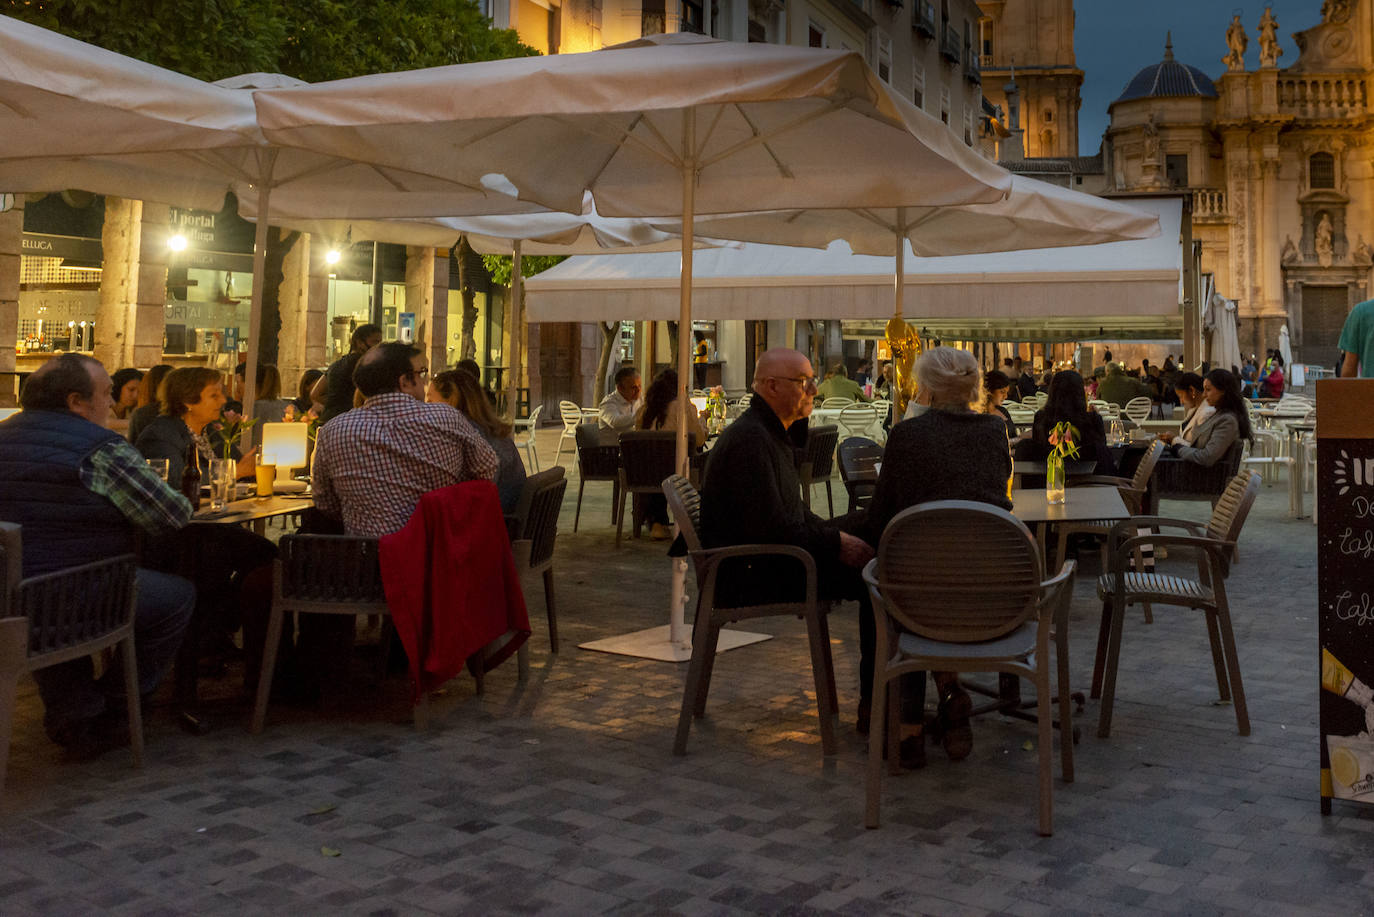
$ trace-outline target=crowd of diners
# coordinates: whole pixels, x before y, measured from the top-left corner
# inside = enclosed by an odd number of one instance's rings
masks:
[[[226,374],[206,367],[108,370],[91,356],[64,353],[48,361],[28,377],[19,396],[22,411],[0,425],[0,520],[21,524],[23,576],[33,576],[129,553],[138,555],[135,625],[139,690],[146,697],[156,689],[191,632],[203,663],[242,653],[245,694],[257,686],[271,596],[274,542],[236,525],[193,524],[193,506],[179,487],[186,464],[230,458],[240,479],[253,480],[257,449],[239,450],[244,366]],[[431,379],[422,352],[406,344],[381,342],[381,329],[366,324],[353,333],[351,351],[326,369],[305,372],[291,398],[284,398],[275,366],[259,366],[252,421],[310,423],[316,432],[311,470],[314,508],[304,514],[303,530],[381,536],[404,527],[423,494],[469,480],[491,480],[504,512],[513,511],[526,475],[507,420],[499,417],[470,360]],[[89,658],[36,671],[46,733],[74,759],[87,759],[128,741],[121,673],[109,670],[97,680]],[[329,624],[303,621],[298,643],[284,647],[285,692],[318,697],[325,671],[318,662],[335,633]],[[178,710],[182,725],[194,732],[206,729],[192,710]]]
[[[192,506],[177,488],[185,462],[230,457],[240,478],[252,478],[256,449],[239,451],[233,432],[241,417],[242,366],[228,377],[209,367],[108,371],[88,355],[66,354],[48,361],[29,378],[21,394],[22,412],[0,426],[0,519],[22,524],[26,577],[139,549],[137,628],[139,691],[150,694],[166,673],[195,611],[202,656],[233,653],[232,635],[241,630],[246,689],[256,686],[270,601],[274,543],[235,525],[191,525]],[[1048,380],[1048,398],[1027,433],[1019,433],[1001,404],[1025,374],[984,373],[969,351],[935,346],[916,363],[919,397],[891,429],[873,502],[868,509],[827,521],[802,504],[795,461],[820,384],[803,353],[773,349],[758,359],[750,407],[715,440],[705,464],[702,486],[702,535],[707,544],[788,543],[808,549],[817,564],[823,597],[860,602],[858,731],[868,733],[875,620],[859,575],[892,516],[910,505],[937,499],[973,500],[1007,508],[1013,441],[1047,454],[1049,431],[1062,422],[1073,424],[1082,456],[1096,461],[1098,472],[1114,472],[1102,417],[1088,406],[1089,387],[1076,371],[1062,370]],[[492,480],[504,511],[513,510],[526,474],[508,420],[499,415],[471,360],[431,376],[420,350],[382,341],[379,327],[363,324],[352,336],[350,351],[326,369],[304,373],[292,398],[284,398],[275,366],[259,368],[254,419],[311,423],[317,427],[311,472],[314,508],[302,530],[381,536],[402,528],[425,493],[470,479]],[[75,758],[91,757],[126,740],[119,677],[95,679],[88,659],[38,672],[47,733]],[[1162,436],[1181,459],[1209,466],[1250,430],[1236,375],[1217,369],[1205,374],[1175,373],[1173,395],[1188,410],[1179,432]],[[610,436],[628,429],[675,430],[681,418],[677,374],[663,370],[645,390],[637,371],[625,367],[600,405],[599,424]],[[954,673],[933,673],[939,703],[931,731],[952,759],[966,757],[972,748],[968,699]],[[786,560],[736,562],[721,570],[717,595],[744,603],[800,584]],[[284,647],[285,666],[300,661],[293,683],[304,697],[318,697],[322,671],[310,662],[338,639],[343,620],[302,625],[297,645]],[[853,379],[835,372],[836,391],[881,396],[893,391],[890,364],[870,378],[866,364]],[[912,674],[901,683],[903,716],[919,729],[927,678]],[[654,537],[669,537],[669,519],[662,501],[650,501],[646,508]],[[902,742],[903,761],[914,766],[924,760],[925,735],[917,732]],[[689,430],[699,448],[707,437],[695,410],[687,410]],[[148,460],[166,461],[166,480]]]

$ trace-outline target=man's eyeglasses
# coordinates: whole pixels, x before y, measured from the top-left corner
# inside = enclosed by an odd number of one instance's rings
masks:
[[[785,381],[792,382],[799,385],[804,389],[815,389],[818,385],[818,377],[814,376],[786,377],[768,377],[778,381]]]
[[[427,367],[411,371],[405,375],[425,380],[429,375],[429,370]]]

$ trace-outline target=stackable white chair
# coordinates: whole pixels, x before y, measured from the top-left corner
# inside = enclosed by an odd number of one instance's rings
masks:
[[[563,444],[568,439],[572,439],[574,447],[573,453],[576,457],[576,431],[578,426],[584,422],[584,412],[578,404],[569,400],[563,400],[559,402],[560,418],[563,424],[563,429],[559,437],[555,459],[555,464],[560,464]]]

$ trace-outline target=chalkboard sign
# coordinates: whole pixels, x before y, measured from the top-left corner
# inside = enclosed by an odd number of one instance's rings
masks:
[[[1374,396],[1374,380],[1323,380],[1318,383],[1317,463],[1320,681],[1319,695],[1321,810],[1329,814],[1333,798],[1374,804],[1374,673],[1374,419],[1367,407]]]

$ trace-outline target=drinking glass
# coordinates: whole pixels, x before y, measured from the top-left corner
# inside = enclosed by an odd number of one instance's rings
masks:
[[[272,496],[274,492],[274,485],[277,469],[275,462],[264,462],[260,452],[257,457],[257,462],[255,467],[256,491],[258,497]]]
[[[169,477],[169,460],[165,458],[155,458],[153,459],[147,459],[147,463],[152,470],[166,483]]]
[[[236,464],[232,459],[213,459],[210,463],[210,506],[213,511],[222,510],[231,501],[235,478]]]

